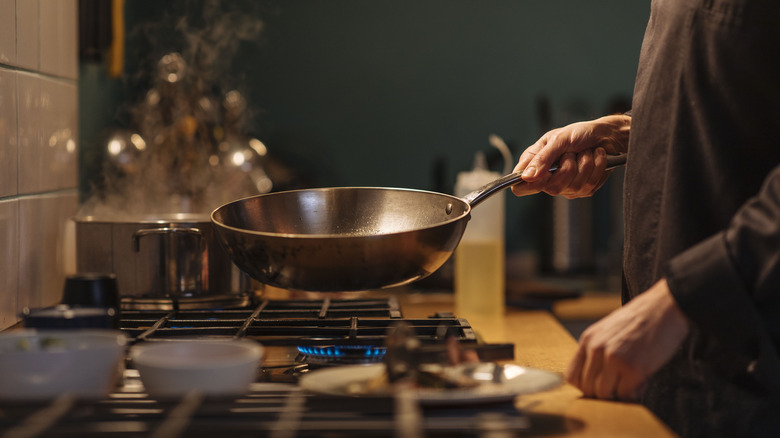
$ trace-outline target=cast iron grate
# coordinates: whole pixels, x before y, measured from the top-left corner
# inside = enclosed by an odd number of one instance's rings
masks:
[[[439,342],[444,331],[449,336],[456,336],[461,342],[472,343],[477,341],[477,337],[467,321],[448,314],[437,314],[429,318],[409,319],[403,318],[397,300],[390,298],[377,300],[263,300],[255,308],[241,309],[191,310],[122,310],[121,329],[130,336],[133,342],[172,339],[187,337],[229,337],[254,339],[268,346],[278,345],[295,346],[318,345],[382,345],[388,330],[395,324],[403,322],[411,326],[423,342]]]
[[[245,396],[235,399],[206,399],[194,393],[176,400],[158,401],[131,389],[117,392],[107,399],[94,402],[80,401],[63,396],[47,404],[15,403],[0,403],[0,432],[4,436],[33,437],[184,437],[207,437],[228,436],[232,438],[253,437],[410,437],[513,437],[522,435],[529,430],[529,419],[508,403],[483,406],[423,408],[412,398],[401,394],[395,397],[339,398],[308,394],[293,385],[256,383]]]

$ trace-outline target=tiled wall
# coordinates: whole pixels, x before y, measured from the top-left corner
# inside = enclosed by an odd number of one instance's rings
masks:
[[[77,77],[78,71],[77,46],[77,0],[0,0],[0,330],[16,323],[20,312],[24,307],[36,308],[53,304],[59,300],[64,276],[72,262],[65,228],[78,207],[77,130]]]

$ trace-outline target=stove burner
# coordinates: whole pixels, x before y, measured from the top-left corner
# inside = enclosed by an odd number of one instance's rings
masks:
[[[302,346],[296,347],[301,354],[297,360],[303,362],[315,365],[332,365],[377,363],[382,361],[386,353],[386,349],[382,347],[366,345],[330,345],[326,346]]]

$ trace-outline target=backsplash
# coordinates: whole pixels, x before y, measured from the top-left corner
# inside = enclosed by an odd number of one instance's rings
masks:
[[[52,305],[59,300],[64,277],[74,264],[70,254],[66,226],[78,207],[78,136],[77,51],[78,25],[77,0],[0,0],[0,329],[15,324],[22,309]]]

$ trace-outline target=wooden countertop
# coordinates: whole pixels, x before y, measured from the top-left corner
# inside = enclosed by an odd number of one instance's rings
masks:
[[[606,401],[583,398],[580,391],[567,383],[555,390],[518,397],[516,406],[530,416],[533,434],[538,432],[546,437],[670,437],[677,436],[644,407],[638,404]],[[563,374],[578,344],[552,314],[546,311],[508,309],[504,318],[491,318],[483,319],[471,316],[466,317],[470,324],[485,341],[491,343],[510,342],[515,344],[515,364]],[[437,312],[453,312],[452,294],[407,293],[398,295],[405,318],[427,317]]]
[[[552,313],[560,320],[596,320],[600,319],[621,306],[621,298],[619,293],[598,291],[584,291],[581,296],[574,298],[555,300],[551,306]]]

